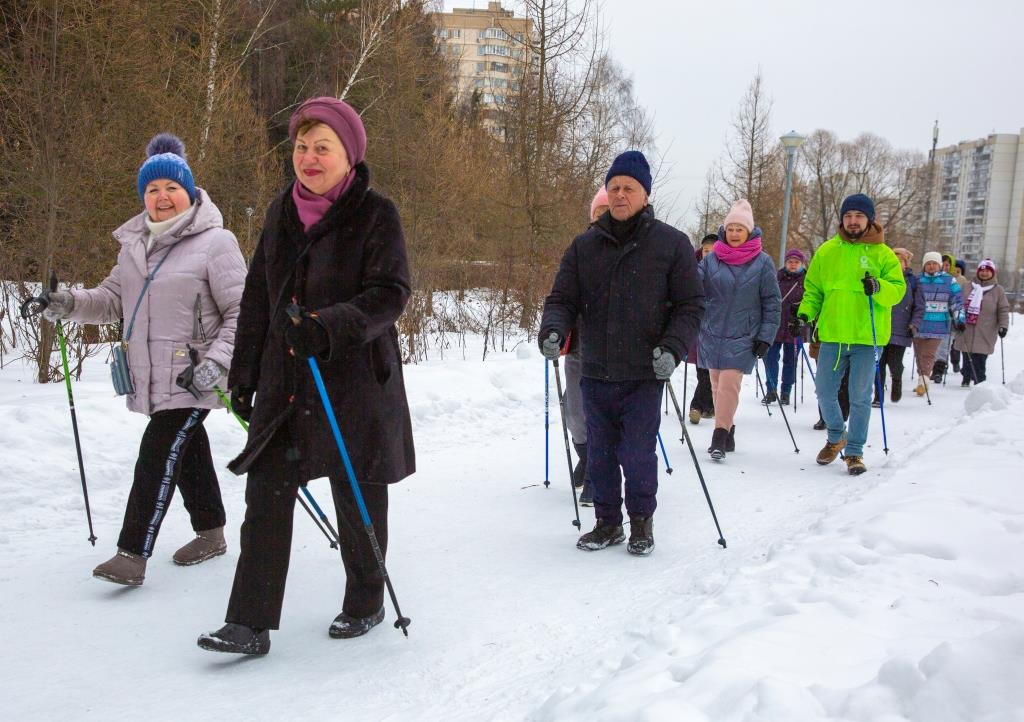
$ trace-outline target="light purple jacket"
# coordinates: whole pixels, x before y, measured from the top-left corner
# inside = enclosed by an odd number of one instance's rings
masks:
[[[121,246],[116,265],[97,288],[71,290],[76,302],[69,318],[80,323],[109,324],[123,319],[125,334],[146,277],[169,252],[167,260],[161,265],[140,304],[128,346],[129,367],[136,392],[127,397],[128,409],[148,415],[164,410],[182,408],[215,408],[221,405],[215,392],[207,392],[197,399],[174,383],[179,374],[189,366],[188,343],[198,350],[200,361],[209,358],[229,370],[233,350],[237,318],[247,269],[234,234],[224,229],[222,215],[204,190],[197,188],[197,199],[191,211],[170,229],[156,238],[147,255],[148,230],[145,210],[112,233]],[[195,312],[198,297],[200,313]]]

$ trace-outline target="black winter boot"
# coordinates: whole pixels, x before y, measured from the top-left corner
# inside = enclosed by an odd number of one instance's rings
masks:
[[[781,405],[789,405],[790,401],[790,392],[783,392],[780,396],[780,401]]]
[[[337,639],[343,639],[352,638],[364,635],[384,619],[384,611],[383,607],[375,613],[367,617],[361,618],[351,617],[343,612],[335,618],[329,629],[329,637]]]
[[[629,540],[627,546],[627,551],[631,554],[641,556],[649,555],[653,550],[654,546],[653,531],[653,516],[646,516],[630,515],[630,522],[631,530]]]
[[[934,363],[933,371],[930,378],[932,382],[937,384],[941,383],[947,368],[947,362],[939,360]]]
[[[890,397],[892,403],[898,403],[902,397],[902,378],[892,378]]]
[[[573,471],[573,484],[578,489],[583,488],[585,479],[587,463],[587,443],[579,444],[572,442],[578,456],[578,461]]]
[[[715,460],[721,460],[725,458],[726,454],[726,446],[728,439],[729,431],[723,428],[716,428],[713,433],[711,445],[708,449],[711,458]]]
[[[731,453],[735,451],[735,425],[732,425],[728,434],[725,444],[725,452]]]
[[[578,539],[577,548],[586,551],[594,551],[603,549],[611,545],[622,543],[626,538],[621,524],[613,524],[599,517],[593,530],[584,534]]]
[[[198,646],[204,650],[229,653],[252,655],[264,655],[268,653],[270,648],[269,630],[252,628],[241,624],[228,623],[216,632],[201,634],[197,641]]]
[[[774,403],[778,402],[778,395],[774,389],[769,389],[764,396],[761,401],[762,405],[766,405],[767,406]]]

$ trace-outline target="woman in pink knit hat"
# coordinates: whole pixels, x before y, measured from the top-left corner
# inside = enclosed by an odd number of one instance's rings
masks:
[[[733,205],[725,219],[713,251],[698,266],[705,293],[706,310],[702,320],[698,345],[698,365],[710,371],[715,413],[715,428],[709,450],[712,459],[719,460],[735,449],[735,426],[733,422],[743,375],[751,373],[757,360],[763,358],[774,340],[780,321],[781,295],[772,258],[762,251],[761,232],[754,224],[751,206],[747,200],[741,198]]]

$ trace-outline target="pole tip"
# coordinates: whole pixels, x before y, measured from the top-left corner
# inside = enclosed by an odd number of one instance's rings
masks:
[[[578,520],[572,520],[572,524],[575,528],[580,529],[581,529],[581,522]]]
[[[408,627],[411,623],[411,619],[407,617],[399,616],[397,620],[394,623],[394,628],[400,629],[406,638],[408,638]]]
[[[718,544],[724,549],[728,547],[727,546],[726,542],[723,537],[718,540]]]
[[[673,469],[672,468],[668,468],[666,469],[667,473],[671,475],[673,473]]]

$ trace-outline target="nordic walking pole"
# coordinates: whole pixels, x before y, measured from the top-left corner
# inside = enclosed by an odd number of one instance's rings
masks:
[[[547,359],[545,359],[545,392],[544,396],[545,400],[544,416],[545,436],[545,474],[543,483],[546,489],[550,486],[549,467],[549,448],[550,444],[549,423],[549,397],[550,393],[549,370]]]
[[[669,475],[673,473],[673,469],[670,464],[662,437],[659,430],[657,435],[657,439],[660,446],[661,450],[664,460],[666,468],[666,471]]]
[[[1003,342],[1005,337],[1000,336],[1000,350],[1001,364],[1002,380],[1002,384],[1005,385],[1005,365],[1004,346]]]
[[[762,397],[766,398],[766,393],[763,387],[758,368],[756,364],[756,358],[755,360],[755,371],[757,383],[757,387],[762,395]],[[765,407],[769,417],[771,417],[772,413],[770,408],[770,404],[760,404]]]
[[[364,501],[359,484],[346,447],[329,397],[315,357],[309,356],[307,361],[345,468],[353,495],[355,499],[370,543],[379,568],[397,616],[394,627],[401,630],[407,638],[411,620],[402,615],[390,578],[387,572],[382,552]],[[293,302],[287,309],[288,314],[297,326],[301,321],[300,310]]]
[[[799,345],[803,360],[806,367],[812,378],[812,383],[816,384],[816,380],[814,371],[811,366],[810,359],[808,355],[805,347],[802,342]]]
[[[698,477],[706,499],[717,530],[719,534],[718,544],[727,549],[727,544],[718,521],[712,501],[696,455],[692,441],[685,425],[681,409],[677,399],[671,381],[667,379],[666,384],[681,427],[682,434],[681,441],[685,440],[690,452],[695,468]]]
[[[686,404],[688,388],[688,364],[684,363],[684,396],[683,405],[685,406]],[[668,400],[668,394],[666,390],[666,405]]]
[[[869,307],[869,312],[871,323],[873,347],[873,355],[875,363],[875,384],[878,391],[880,402],[880,407],[883,437],[883,451],[887,456],[889,452],[887,440],[887,432],[885,418],[884,392],[881,386],[880,371],[880,357],[878,349],[874,310],[873,298],[869,295],[867,298]],[[865,272],[865,278],[870,277],[870,272]],[[927,392],[927,382],[925,386]],[[928,403],[931,404],[930,397]]]
[[[664,414],[668,416],[669,410],[669,402],[667,392],[664,396],[665,408]]]
[[[339,549],[339,537],[323,511],[305,486],[298,487],[316,510],[316,514],[310,507],[303,498],[297,495],[296,499],[327,539],[332,549]],[[213,389],[228,410],[240,424],[244,430],[248,431],[248,423],[239,415],[233,409],[229,398],[219,386],[215,385]]]
[[[561,377],[557,358],[551,360],[555,371],[556,389],[559,400],[559,407],[569,473],[569,483],[572,496],[575,514],[575,519],[571,522],[576,529],[581,529],[581,524],[579,516],[579,510],[573,476],[573,469],[565,411],[565,402],[562,390]]]
[[[82,487],[83,497],[89,531],[88,541],[94,546],[97,540],[93,527],[82,453],[82,449],[72,388],[71,384],[65,337],[62,322],[58,320],[55,325],[61,356],[62,368],[68,400]],[[29,299],[21,306],[21,314],[24,319],[43,311],[49,303],[45,294],[38,298]],[[58,280],[55,271],[51,270],[48,289],[52,292],[57,290]]]
[[[797,364],[800,368],[801,394],[803,393],[804,381],[804,373],[801,361],[797,358],[798,352],[796,337],[794,339],[793,345],[794,351],[794,355]],[[793,409],[795,413],[797,410],[797,403],[796,401],[797,395],[794,382],[793,395]],[[801,403],[804,401],[801,397]]]
[[[799,454],[799,450],[789,423],[785,413],[784,408],[781,402],[781,398],[776,398],[779,405],[779,409],[785,422],[786,427],[794,446],[794,452]],[[756,369],[756,361],[755,363],[755,371]],[[763,357],[761,360],[764,363]],[[766,376],[767,374],[767,368],[766,370]]]

